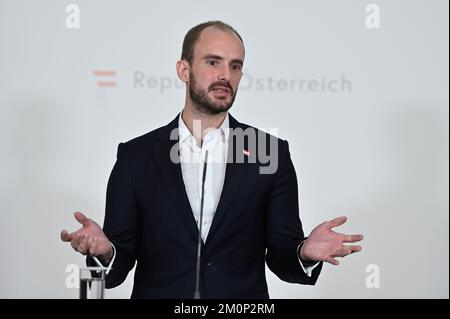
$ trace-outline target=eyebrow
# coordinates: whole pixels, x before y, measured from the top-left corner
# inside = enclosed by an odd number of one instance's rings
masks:
[[[203,60],[211,59],[224,60],[223,57],[213,54],[209,54],[205,56],[204,55]],[[236,63],[241,65],[241,66],[243,65],[243,61],[240,59],[233,59],[232,58],[231,63]]]

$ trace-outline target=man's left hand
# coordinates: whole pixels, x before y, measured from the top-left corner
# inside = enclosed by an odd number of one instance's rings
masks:
[[[354,243],[362,240],[364,236],[360,234],[356,235],[346,235],[333,231],[332,228],[339,226],[345,223],[347,219],[344,215],[329,221],[324,222],[314,228],[309,237],[305,241],[300,250],[300,256],[303,260],[320,261],[324,261],[335,265],[339,265],[339,261],[334,258],[337,257],[344,257],[350,254],[361,251],[361,246],[357,245],[344,245],[344,243]]]

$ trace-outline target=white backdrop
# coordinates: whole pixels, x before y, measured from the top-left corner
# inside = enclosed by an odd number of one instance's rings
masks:
[[[337,267],[326,264],[315,288],[284,283],[267,270],[271,298],[449,298],[448,113],[449,109],[448,78],[448,1],[353,0],[267,1],[184,1],[0,0],[0,248],[2,259],[0,270],[0,298],[77,298],[78,290],[66,287],[66,266],[72,264],[84,265],[84,259],[58,238],[61,229],[75,230],[79,227],[71,214],[78,209],[102,224],[104,215],[106,183],[115,160],[117,144],[166,124],[180,111],[184,100],[184,88],[176,78],[175,63],[180,56],[183,37],[189,28],[207,20],[219,19],[231,24],[241,33],[246,45],[245,75],[231,113],[239,120],[261,128],[278,128],[279,136],[288,140],[299,181],[300,212],[306,234],[321,221],[345,214],[350,220],[339,231],[365,234],[363,252],[348,257]],[[67,28],[66,5],[77,4],[80,11],[80,28]],[[123,286],[107,291],[107,298],[129,298],[133,276],[131,272]],[[368,28],[366,6],[371,3],[378,5],[380,28]],[[370,288],[366,284],[369,264],[379,268],[379,288]],[[115,87],[101,87],[100,80],[114,81]],[[107,76],[96,76],[93,71],[108,70]]]

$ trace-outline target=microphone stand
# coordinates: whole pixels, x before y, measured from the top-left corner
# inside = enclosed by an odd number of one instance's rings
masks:
[[[203,167],[202,180],[201,201],[200,210],[199,227],[198,244],[197,253],[196,276],[196,286],[193,299],[201,299],[200,290],[199,291],[200,277],[201,255],[202,232],[203,215],[204,197],[204,191],[206,175],[208,155],[208,151],[206,151],[205,154],[205,161]]]

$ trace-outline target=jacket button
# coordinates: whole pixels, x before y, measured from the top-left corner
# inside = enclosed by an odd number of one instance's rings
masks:
[[[211,260],[207,262],[207,265],[208,267],[212,265],[213,263],[214,265],[214,261],[212,260]]]

